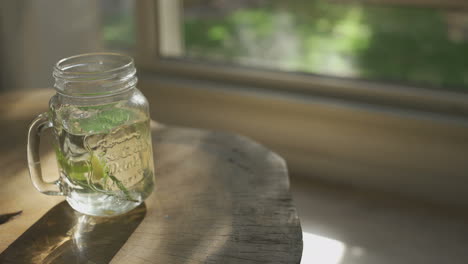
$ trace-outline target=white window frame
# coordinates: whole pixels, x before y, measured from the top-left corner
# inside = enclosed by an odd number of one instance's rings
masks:
[[[234,131],[251,136],[282,154],[288,161],[293,173],[309,176],[340,184],[350,184],[361,188],[371,188],[444,203],[468,205],[468,195],[463,188],[468,182],[468,160],[464,164],[460,156],[468,157],[468,94],[452,91],[447,91],[369,81],[335,78],[316,75],[268,70],[160,57],[160,50],[169,48],[174,57],[183,53],[183,47],[170,47],[175,35],[182,36],[173,27],[168,30],[158,28],[158,15],[164,13],[154,0],[137,1],[138,27],[138,40],[137,65],[147,73],[143,79],[147,86],[152,86],[146,93],[155,93],[155,98],[161,100],[159,116],[163,112],[179,123]],[[201,103],[206,111],[225,111],[232,114],[229,120],[218,117],[195,116],[197,109],[192,106],[190,97],[207,98]],[[236,104],[255,113],[262,113],[270,122],[261,126],[241,121],[245,114],[235,109]],[[343,130],[346,136],[332,130],[329,137],[320,134],[314,135],[313,125],[309,133],[303,133],[302,128],[318,120],[327,126]],[[169,20],[180,19],[180,11],[173,11],[178,1],[174,1],[164,7],[173,13],[162,15]],[[184,103],[184,111],[191,111],[193,122],[184,118],[184,113],[162,100]],[[272,134],[271,131],[282,131],[286,122],[290,127],[286,130],[291,134],[282,136],[294,138],[290,142]],[[373,146],[381,148],[382,152],[356,154],[360,149],[373,151]],[[293,112],[306,113],[311,117],[286,115]],[[343,139],[342,146],[329,145],[335,140]],[[158,35],[165,36],[165,46],[161,47]],[[376,143],[366,143],[367,139],[376,140]],[[263,111],[268,106],[268,112]]]

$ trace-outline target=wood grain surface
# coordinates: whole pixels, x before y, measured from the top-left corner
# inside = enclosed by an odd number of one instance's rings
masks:
[[[112,263],[300,263],[302,249],[302,239],[300,223],[290,196],[287,168],[283,159],[264,147],[244,137],[233,134],[160,125],[154,122],[152,128],[156,176],[156,189],[146,201],[146,215],[139,225],[112,259]],[[4,250],[43,215],[64,199],[42,195],[33,188],[26,169],[25,144],[27,123],[37,114],[46,109],[48,98],[54,93],[48,90],[0,97],[1,138],[0,167],[0,214],[10,213],[22,210],[23,212],[0,226],[0,252]],[[53,153],[46,148],[42,157],[45,174],[57,175]],[[13,106],[18,112],[10,112]]]

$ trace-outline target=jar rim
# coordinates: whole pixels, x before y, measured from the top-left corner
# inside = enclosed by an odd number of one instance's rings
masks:
[[[133,58],[127,55],[109,52],[99,52],[95,53],[87,53],[72,56],[62,59],[55,64],[53,71],[53,75],[55,79],[55,84],[54,86],[59,93],[70,96],[100,96],[106,94],[112,94],[117,92],[121,92],[135,86],[137,80],[135,75],[136,71]]]
[[[127,55],[117,53],[107,52],[98,52],[94,53],[88,53],[80,54],[64,58],[58,61],[54,66],[54,76],[57,74],[61,74],[65,75],[70,74],[75,74],[92,75],[104,73],[109,73],[114,72],[133,65],[134,63],[134,59]],[[125,63],[117,67],[112,67],[108,69],[104,70],[94,71],[68,71],[72,67],[77,65],[72,62],[76,60],[88,58],[95,59],[99,57],[105,57],[103,56],[117,58],[127,61]],[[62,64],[66,62],[70,64],[64,65]],[[93,60],[90,60],[91,63]]]

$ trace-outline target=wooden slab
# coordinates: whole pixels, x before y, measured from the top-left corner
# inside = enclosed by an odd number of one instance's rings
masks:
[[[113,263],[300,263],[302,249],[302,238],[299,220],[291,200],[287,170],[284,160],[273,152],[246,138],[231,134],[184,128],[168,127],[154,123],[152,129],[156,171],[156,190],[146,201],[146,215],[124,245],[112,259]],[[26,138],[23,121],[18,121],[17,131],[8,134],[14,135],[18,134],[16,143],[8,145],[9,154],[4,147],[0,153],[0,180],[0,214],[23,210],[22,214],[0,226],[0,251],[6,252],[5,248],[36,222],[45,213],[64,199],[60,197],[50,197],[40,194],[33,189],[28,177],[24,158],[19,156],[25,151],[21,135]],[[46,173],[56,175],[56,166],[52,152],[46,151],[43,159]],[[2,175],[5,170],[11,174]],[[25,119],[30,119],[28,115],[24,114]],[[54,253],[49,246],[50,254]]]
[[[156,192],[147,201],[147,215],[135,232],[115,257],[111,263],[299,263],[302,250],[302,238],[299,220],[291,200],[287,170],[284,160],[273,152],[246,138],[230,134],[183,128],[158,126],[153,129],[153,138],[156,166]]]
[[[55,92],[51,89],[36,89],[36,90],[16,92],[0,95],[0,215],[8,213],[22,211],[22,213],[6,223],[0,225],[0,252],[1,252],[31,226],[42,216],[55,205],[63,200],[63,197],[58,196],[54,197],[41,194],[33,187],[27,170],[26,151],[27,128],[31,120],[38,114],[47,110],[48,101]],[[41,157],[43,162],[51,165],[44,167],[44,174],[54,178],[58,178],[58,171],[55,165],[54,155],[50,150],[45,150]]]

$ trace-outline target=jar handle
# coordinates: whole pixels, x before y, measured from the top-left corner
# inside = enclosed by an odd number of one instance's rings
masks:
[[[28,130],[27,153],[28,167],[32,183],[39,192],[49,195],[63,195],[60,186],[60,181],[56,180],[52,182],[47,182],[43,180],[40,159],[39,149],[40,143],[40,139],[42,132],[48,129],[53,127],[53,125],[49,118],[49,114],[46,112],[37,116],[31,123]]]

